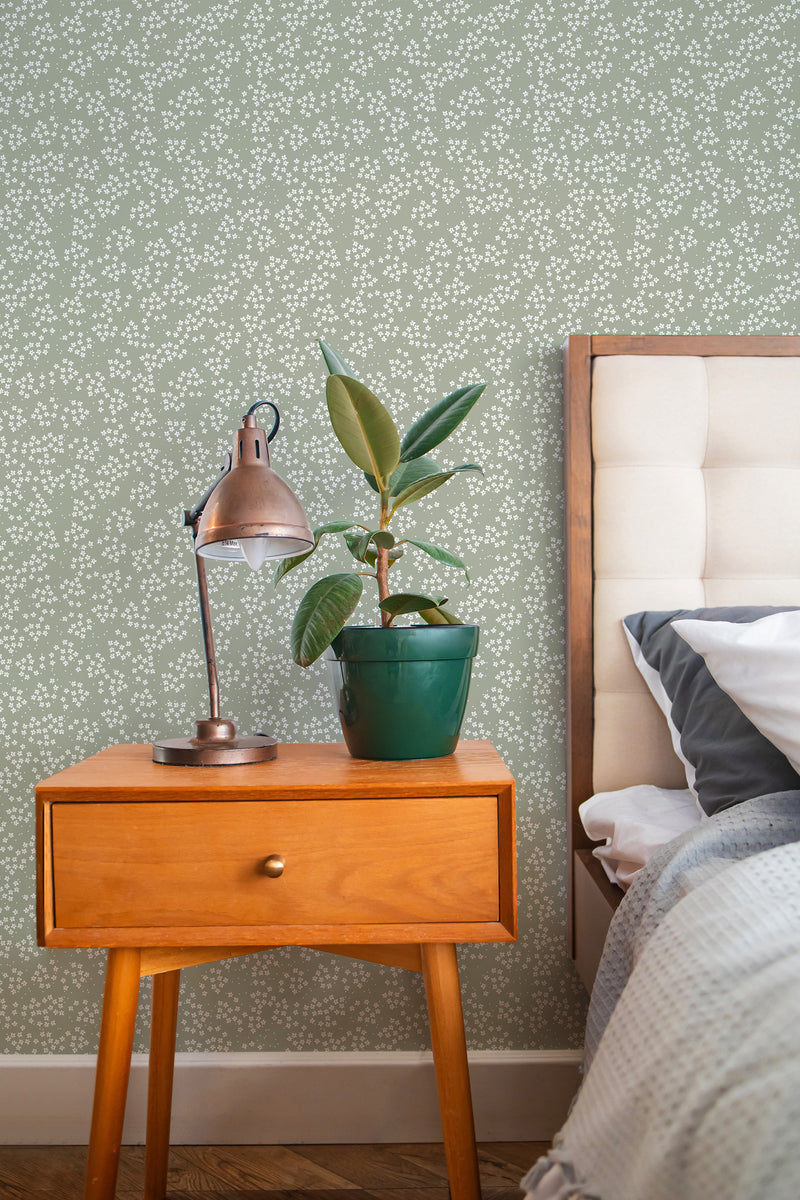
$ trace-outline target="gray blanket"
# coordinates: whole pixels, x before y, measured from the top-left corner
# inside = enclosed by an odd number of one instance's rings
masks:
[[[584,1083],[550,1154],[531,1169],[522,1185],[535,1200],[792,1200],[800,1195],[800,792],[784,792],[739,804],[665,846],[633,883],[612,924],[592,998],[587,1033]]]

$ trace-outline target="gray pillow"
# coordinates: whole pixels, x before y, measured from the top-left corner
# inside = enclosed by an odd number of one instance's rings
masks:
[[[734,702],[716,683],[702,659],[672,627],[672,621],[683,619],[748,623],[777,612],[796,611],[790,607],[734,607],[641,612],[625,617],[624,626],[637,665],[653,695],[667,718],[676,752],[685,764],[688,785],[694,792],[704,813],[711,815],[747,799],[779,791],[800,789],[800,777],[785,756],[755,728]]]

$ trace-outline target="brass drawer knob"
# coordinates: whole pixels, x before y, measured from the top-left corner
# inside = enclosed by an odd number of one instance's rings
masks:
[[[263,870],[266,875],[273,878],[279,877],[283,872],[285,863],[282,855],[273,854],[266,859],[263,866]]]

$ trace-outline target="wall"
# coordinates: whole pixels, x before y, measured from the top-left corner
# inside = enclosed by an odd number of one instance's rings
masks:
[[[301,496],[313,524],[369,508],[326,422],[323,365],[313,339],[324,335],[393,409],[401,427],[459,383],[484,377],[492,385],[441,460],[483,462],[484,479],[457,478],[409,513],[407,524],[467,558],[474,582],[432,564],[401,568],[407,585],[442,589],[462,616],[481,623],[482,641],[465,736],[492,738],[519,780],[521,938],[517,948],[465,948],[462,959],[469,1043],[482,1049],[570,1047],[580,1043],[585,1000],[564,952],[564,828],[559,346],[567,332],[796,332],[797,216],[789,131],[792,3],[624,2],[561,3],[478,0],[288,0],[281,2],[23,0],[8,9],[3,65],[4,186],[0,321],[5,536],[2,562],[3,950],[0,1048],[7,1052],[86,1052],[96,1044],[103,954],[37,951],[34,934],[33,783],[108,744],[187,732],[206,702],[192,560],[179,513],[212,479],[243,409],[257,398],[277,398],[285,417],[273,460]],[[186,973],[179,1039],[182,1050],[415,1049],[427,1043],[420,981],[291,949]],[[210,574],[225,707],[247,729],[269,729],[288,741],[338,738],[321,667],[303,673],[289,661],[286,629],[310,573],[273,589],[268,576],[217,566]],[[346,569],[345,552],[330,550],[327,561]]]

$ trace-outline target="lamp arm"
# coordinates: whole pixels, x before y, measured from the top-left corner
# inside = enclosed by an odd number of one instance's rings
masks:
[[[230,472],[232,465],[232,458],[230,453],[226,451],[223,468],[220,473],[210,486],[190,509],[184,510],[184,525],[193,527],[193,533],[196,537],[196,526],[210,497],[223,478]]]
[[[215,719],[220,718],[219,684],[212,625],[211,620],[206,571],[204,559],[195,552],[195,559],[198,587],[201,620],[204,642],[209,694],[210,718]],[[184,523],[192,529],[193,541],[196,537],[200,518],[211,495],[223,478],[230,472],[232,465],[231,455],[227,452],[222,470],[212,484],[190,509],[184,511]]]
[[[219,686],[214,641],[210,613],[205,562],[201,555],[195,554],[201,619],[204,641],[209,694],[210,718],[215,719],[220,717]],[[196,535],[196,521],[192,532]]]

